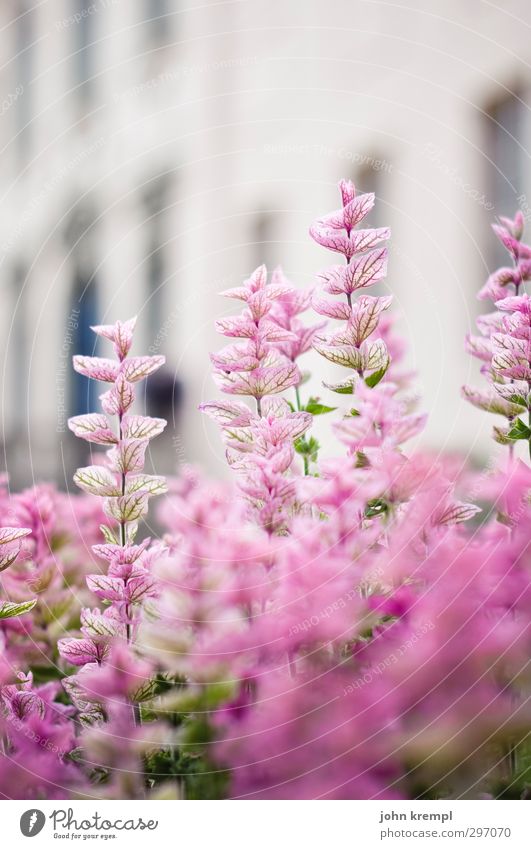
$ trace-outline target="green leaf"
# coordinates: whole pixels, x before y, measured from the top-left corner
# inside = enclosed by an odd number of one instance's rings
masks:
[[[507,437],[511,440],[523,440],[521,439],[529,440],[531,437],[531,430],[521,419],[517,418],[517,419],[513,421],[512,425],[507,434]]]
[[[510,445],[513,441],[508,435],[507,429],[503,427],[493,426],[493,437],[495,441],[499,444],[504,445]]]
[[[308,412],[315,416],[325,414],[333,411],[337,409],[336,407],[331,407],[320,403],[317,398],[310,398],[306,406],[304,407],[304,411]]]
[[[295,451],[301,455],[309,457],[314,463],[317,459],[317,455],[320,447],[318,440],[313,437],[307,438],[301,437],[294,442]]]
[[[380,498],[376,498],[370,500],[367,504],[365,511],[365,517],[370,518],[380,516],[388,512],[389,506],[385,500]]]
[[[371,464],[366,454],[362,451],[357,450],[356,455],[356,459],[355,468],[369,468]]]
[[[2,620],[17,617],[29,612],[34,608],[37,602],[37,598],[29,601],[17,603],[9,602],[0,602],[0,620]]]
[[[388,358],[386,363],[379,369],[366,377],[365,380],[366,385],[370,388],[374,388],[382,380],[386,373],[389,367],[390,363],[390,359]]]
[[[339,383],[331,384],[323,382],[323,386],[338,394],[353,394],[356,380],[356,376],[352,374],[352,376],[343,381]]]

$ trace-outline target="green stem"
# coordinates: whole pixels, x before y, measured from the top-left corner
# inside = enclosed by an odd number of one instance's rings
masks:
[[[301,402],[299,388],[298,386],[295,386],[296,402],[298,411],[301,411],[301,406],[302,408]]]
[[[510,744],[508,755],[508,765],[510,773],[510,778],[514,779],[518,771],[518,749],[516,743]]]

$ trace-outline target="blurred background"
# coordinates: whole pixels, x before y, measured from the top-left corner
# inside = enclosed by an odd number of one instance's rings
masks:
[[[311,242],[307,228],[316,217],[338,206],[337,180],[345,176],[378,196],[371,222],[393,227],[387,289],[395,295],[394,309],[409,340],[411,364],[418,370],[422,407],[431,414],[422,445],[439,450],[463,450],[479,460],[487,455],[492,421],[460,400],[460,384],[474,381],[478,370],[463,350],[463,338],[481,308],[475,293],[501,258],[488,225],[498,215],[521,209],[531,219],[530,110],[531,11],[528,0],[410,0],[406,3],[377,0],[234,0],[230,2],[141,0],[2,0],[0,7],[0,212],[2,420],[3,461],[15,488],[41,478],[69,482],[74,464],[85,461],[87,447],[68,432],[66,418],[95,408],[98,392],[71,370],[72,353],[96,353],[89,325],[139,315],[134,352],[167,354],[167,369],[148,385],[145,402],[153,415],[165,415],[171,424],[154,457],[157,469],[168,472],[199,461],[213,474],[224,468],[219,435],[196,409],[201,400],[215,397],[207,351],[223,344],[213,331],[213,319],[234,308],[216,293],[238,283],[263,261],[271,268],[280,263],[296,285],[309,285],[332,256]]]

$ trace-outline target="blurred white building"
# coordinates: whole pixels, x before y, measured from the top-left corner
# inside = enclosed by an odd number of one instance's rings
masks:
[[[2,436],[7,467],[15,483],[43,477],[67,479],[79,448],[66,428],[66,417],[95,403],[84,382],[71,374],[70,355],[94,350],[89,324],[139,314],[136,352],[163,351],[168,359],[167,377],[151,389],[150,406],[172,417],[159,467],[199,461],[219,470],[223,456],[218,437],[197,411],[198,402],[214,395],[207,350],[221,344],[212,330],[213,317],[230,308],[215,293],[239,281],[259,263],[279,264],[298,285],[307,285],[331,258],[306,235],[312,219],[338,204],[335,183],[344,175],[379,197],[372,219],[393,227],[388,289],[393,293],[430,420],[423,443],[439,448],[484,451],[491,422],[460,399],[459,385],[475,380],[476,367],[463,352],[463,337],[479,308],[474,294],[498,258],[488,224],[496,215],[531,209],[529,107],[531,10],[526,0],[507,0],[499,5],[485,0],[390,3],[385,0],[288,1],[176,2],[161,0],[6,0],[0,5],[1,84],[0,113],[0,252],[2,299]],[[178,379],[174,405],[171,398],[175,375]]]

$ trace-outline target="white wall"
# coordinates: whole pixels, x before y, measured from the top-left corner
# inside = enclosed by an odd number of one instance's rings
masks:
[[[196,411],[197,403],[216,392],[209,375],[208,348],[221,345],[212,330],[213,317],[229,307],[215,293],[240,280],[259,259],[259,246],[253,243],[259,213],[273,217],[265,252],[298,283],[306,286],[329,260],[326,251],[312,244],[306,232],[313,218],[337,204],[335,182],[363,168],[370,178],[372,157],[382,220],[393,228],[389,284],[408,337],[430,418],[424,444],[486,452],[490,422],[459,399],[459,385],[474,378],[475,367],[462,352],[462,340],[479,308],[474,296],[487,273],[491,218],[514,210],[498,209],[490,191],[484,108],[517,85],[522,93],[521,155],[525,185],[517,189],[530,195],[528,94],[531,14],[526,0],[510,0],[499,7],[481,0],[399,4],[367,0],[345,1],[191,3],[167,16],[167,45],[154,44],[142,12],[145,3],[103,0],[86,4],[94,42],[92,100],[79,100],[74,72],[79,23],[60,23],[76,10],[77,3],[53,0],[35,5],[32,84],[0,117],[0,211],[3,302],[0,354],[4,359],[13,312],[11,275],[18,262],[28,268],[31,433],[25,436],[12,406],[17,375],[10,350],[1,398],[10,458],[23,467],[30,446],[35,476],[57,474],[69,434],[57,433],[57,380],[68,313],[74,256],[64,237],[65,224],[80,198],[87,197],[97,221],[88,251],[99,280],[103,321],[140,312],[138,350],[150,346],[165,352],[186,386],[186,417],[170,435],[165,463],[202,460],[218,470],[223,466],[218,436]],[[146,263],[148,221],[141,196],[161,172],[169,184],[164,229],[167,275],[160,328],[148,326]],[[0,70],[2,100],[16,91],[19,62],[14,35],[17,3],[10,0],[0,8],[0,45],[8,60]],[[21,160],[16,111],[24,97],[31,104],[30,149],[27,161]]]

